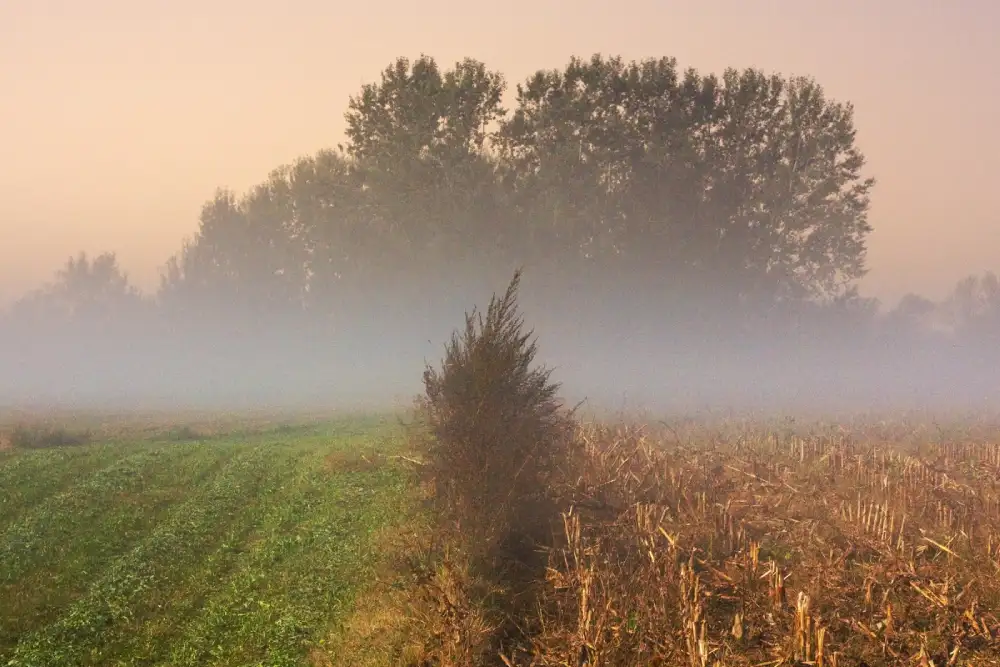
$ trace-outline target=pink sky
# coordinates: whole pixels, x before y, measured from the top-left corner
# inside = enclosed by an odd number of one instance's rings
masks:
[[[719,72],[728,65],[815,76],[833,98],[855,103],[859,143],[879,184],[875,190],[866,292],[890,302],[910,290],[938,298],[967,273],[1000,269],[1000,162],[1000,78],[994,72],[1000,60],[1000,5],[983,1],[737,0],[576,0],[509,0],[503,3],[390,1],[343,6],[329,0],[170,0],[4,0],[0,10],[0,304],[46,281],[71,253],[115,251],[136,283],[155,288],[159,267],[196,228],[199,207],[220,185],[241,191],[264,179],[272,168],[342,141],[347,100],[398,56],[432,55],[444,66],[469,55],[504,73],[512,87],[538,68],[562,67],[571,55],[675,56],[681,65]]]

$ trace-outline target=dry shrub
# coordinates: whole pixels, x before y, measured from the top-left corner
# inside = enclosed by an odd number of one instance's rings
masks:
[[[505,609],[503,597],[504,590],[494,578],[476,570],[477,562],[462,551],[460,541],[453,538],[446,546],[424,552],[422,560],[413,570],[418,573],[419,584],[411,597],[409,609],[411,617],[422,630],[423,641],[421,665],[438,665],[444,667],[495,664],[506,626],[511,616]]]
[[[377,539],[385,558],[377,575],[355,599],[353,612],[324,645],[313,649],[309,659],[312,665],[343,665],[347,667],[380,667],[387,664],[407,667],[485,665],[498,661],[497,641],[503,618],[495,601],[503,592],[491,577],[473,572],[473,561],[464,550],[462,537],[445,526],[435,525],[436,514],[420,511],[420,502],[414,502],[414,509],[380,534]],[[433,497],[433,484],[416,484],[414,501]]]

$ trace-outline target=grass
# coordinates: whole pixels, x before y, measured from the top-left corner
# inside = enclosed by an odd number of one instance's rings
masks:
[[[410,513],[412,487],[405,464],[386,457],[403,444],[394,424],[372,417],[316,426],[289,423],[231,429],[165,426],[143,431],[107,433],[92,444],[0,452],[0,643],[0,664],[17,666],[98,665],[299,665],[319,654],[352,611],[355,597],[382,562],[377,538]]]

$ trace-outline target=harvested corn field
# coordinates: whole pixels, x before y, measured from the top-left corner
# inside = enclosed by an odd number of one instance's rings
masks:
[[[569,483],[559,493],[565,504],[541,589],[535,637],[520,649],[536,665],[787,665],[1000,664],[1000,449],[995,431],[954,435],[897,427],[764,430],[744,426],[723,431],[679,433],[676,428],[582,427]]]

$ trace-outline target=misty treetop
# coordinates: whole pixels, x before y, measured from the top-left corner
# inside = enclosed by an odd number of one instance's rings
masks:
[[[506,169],[510,172],[523,219],[531,221],[549,245],[568,245],[573,254],[621,274],[641,270],[643,279],[694,285],[707,282],[720,292],[777,298],[832,297],[843,293],[864,274],[869,192],[875,182],[860,175],[865,160],[856,146],[851,106],[826,100],[818,83],[802,78],[787,80],[755,70],[728,70],[720,77],[679,70],[673,58],[630,63],[595,56],[588,62],[573,59],[564,71],[540,72],[518,88],[518,108],[497,134]]]
[[[346,145],[279,169],[241,198],[222,191],[203,210],[198,233],[167,266],[160,296],[174,300],[212,297],[274,309],[277,305],[327,309],[360,289],[389,289],[405,280],[436,282],[456,266],[473,266],[498,278],[516,266],[540,267],[541,273],[571,274],[598,283],[613,279],[688,296],[707,285],[717,300],[828,300],[847,293],[864,274],[869,198],[874,181],[861,175],[865,159],[856,145],[852,106],[827,99],[820,84],[805,78],[784,78],[750,69],[705,76],[665,58],[626,63],[619,58],[572,59],[562,71],[539,71],[518,86],[514,111],[503,108],[504,76],[469,58],[444,71],[426,55],[413,62],[400,58],[348,102]]]

